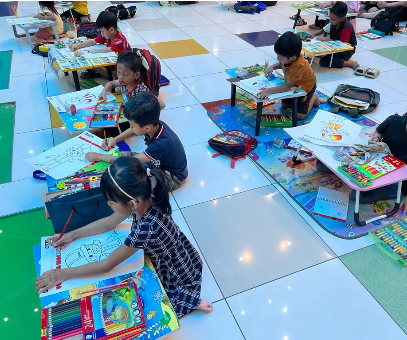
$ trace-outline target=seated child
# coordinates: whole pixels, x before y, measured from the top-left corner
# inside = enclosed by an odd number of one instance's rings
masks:
[[[319,96],[315,93],[316,87],[316,77],[309,63],[301,53],[302,47],[301,38],[296,34],[292,32],[285,32],[277,41],[273,47],[277,55],[278,63],[270,66],[266,71],[265,75],[268,77],[274,69],[282,69],[284,73],[286,84],[271,88],[265,89],[258,93],[258,98],[266,98],[271,94],[289,91],[294,86],[301,87],[308,95],[298,98],[298,109],[297,115],[298,119],[304,119],[309,113],[313,106],[318,107],[320,103]],[[291,107],[291,99],[283,99],[282,102],[283,107],[287,108]]]
[[[72,1],[73,7],[70,9],[62,13],[61,16],[63,18],[73,18],[75,19],[77,23],[88,21],[90,21],[90,16],[88,10],[87,1]]]
[[[348,13],[358,13],[361,6],[360,1],[344,1],[344,3],[346,3],[348,7]],[[315,21],[315,24],[309,25],[310,30],[311,29],[315,29],[322,28],[326,25],[326,20],[320,20],[319,21],[318,16]],[[336,2],[337,1],[330,1],[326,2],[318,3],[316,5],[321,8],[329,8],[333,6]],[[349,20],[353,27],[356,33],[356,17],[350,17]]]
[[[104,259],[76,267],[63,269],[55,269],[44,273],[36,279],[36,290],[41,293],[67,280],[76,279],[88,276],[97,276],[107,273],[141,249],[150,259],[179,319],[195,310],[201,310],[208,313],[213,311],[213,303],[201,299],[201,289],[203,264],[199,254],[171,217],[171,208],[163,174],[161,170],[145,168],[140,160],[129,157],[122,157],[114,162],[103,174],[100,185],[102,193],[114,213],[108,217],[96,221],[74,231],[64,234],[60,239],[60,234],[49,237],[48,242],[55,247],[63,247],[76,239],[109,231],[125,220],[129,214],[133,214],[133,222],[130,233],[122,244]]]
[[[127,118],[131,127],[113,139],[109,140],[108,145],[103,145],[107,150],[111,149],[116,143],[133,136],[143,136],[147,147],[145,151],[141,153],[131,152],[131,156],[139,159],[144,163],[148,162],[152,166],[159,167],[164,173],[169,192],[178,188],[188,175],[187,162],[185,151],[181,142],[176,134],[172,131],[168,125],[159,120],[160,112],[160,106],[156,97],[151,92],[140,92],[130,101],[126,103],[123,110],[125,118]],[[99,161],[112,162],[119,157],[90,152],[84,155],[89,162]]]
[[[126,37],[120,32],[116,29],[118,28],[116,16],[111,12],[107,11],[103,11],[98,15],[96,22],[96,26],[101,30],[101,34],[94,39],[89,39],[81,43],[71,45],[71,50],[74,51],[76,56],[79,56],[83,54],[83,52],[77,50],[79,49],[96,45],[97,44],[105,44],[107,48],[101,49],[91,49],[87,52],[93,53],[114,52],[117,54],[121,52],[126,50],[130,50],[130,46],[127,41]],[[89,70],[85,72],[87,73],[81,75],[81,77],[86,78],[93,78],[98,76],[95,71]]]
[[[346,18],[347,6],[344,2],[338,1],[330,10],[330,40],[339,40],[347,43],[356,48],[357,42],[355,32],[352,25]],[[350,60],[356,49],[352,49],[354,50],[334,53],[331,67],[336,68],[350,67],[354,70],[359,67],[359,62]],[[331,55],[329,54],[319,59],[320,58],[316,58],[316,62],[322,67],[329,67],[331,60]],[[325,32],[321,29],[314,34],[315,37],[322,34]],[[322,38],[319,40],[327,40]]]
[[[54,6],[54,1],[39,1],[39,5],[42,12],[34,16],[40,20],[49,20],[54,21],[57,31],[59,35],[63,33],[63,23],[61,18],[59,14]],[[35,38],[43,40],[51,40],[55,39],[54,32],[51,26],[46,28],[40,28],[35,34]]]
[[[380,124],[379,124],[374,133],[373,140],[368,143],[372,143],[382,141],[388,145],[390,150],[394,156],[407,163],[407,112],[403,116],[395,115],[390,116]],[[360,203],[363,204],[386,199],[396,198],[397,188],[397,184],[393,184],[388,186],[379,188],[372,190],[360,192]],[[324,173],[331,173],[333,172],[318,160],[316,165],[318,170]],[[402,192],[405,196],[407,193],[407,180],[403,181]],[[407,205],[407,197],[403,201],[402,205],[405,212]],[[351,194],[351,197],[354,201],[356,195],[354,189]]]

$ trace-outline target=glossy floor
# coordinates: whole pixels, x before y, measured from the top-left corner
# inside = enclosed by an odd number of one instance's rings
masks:
[[[395,268],[389,260],[371,246],[371,241],[366,237],[350,241],[341,240],[322,230],[309,215],[304,213],[281,188],[249,159],[238,161],[234,170],[230,169],[230,160],[222,157],[212,158],[213,151],[207,146],[207,140],[221,130],[208,118],[202,104],[229,98],[230,89],[224,69],[276,60],[273,45],[276,35],[291,29],[293,22],[288,17],[295,13],[288,2],[281,2],[257,15],[237,14],[232,8],[233,2],[210,2],[174,7],[160,7],[157,2],[136,3],[137,17],[119,24],[132,46],[149,49],[161,57],[162,74],[171,80],[171,85],[161,88],[160,97],[167,103],[161,117],[179,136],[186,150],[190,175],[184,184],[170,196],[174,210],[173,217],[204,258],[202,297],[215,302],[211,316],[196,312],[183,319],[181,329],[167,338],[176,340],[259,340],[337,340],[406,339],[407,323],[402,303],[405,297],[398,289],[404,282],[404,268]],[[25,38],[15,39],[5,17],[0,17],[0,51],[13,50],[9,89],[0,90],[0,103],[16,101],[12,155],[11,182],[0,185],[0,215],[4,216],[43,206],[44,183],[31,180],[32,169],[23,160],[71,137],[50,111],[45,97],[72,91],[72,77],[55,76],[43,58],[32,55]],[[34,315],[38,301],[33,290],[34,270],[32,245],[39,242],[39,236],[52,232],[40,212],[0,222],[1,284],[3,294],[0,298],[0,338],[15,339],[37,339],[39,334],[38,316]],[[402,57],[407,47],[407,36],[396,34],[374,41],[359,41],[355,57],[361,65],[376,67],[382,71],[377,79],[355,77],[350,69],[324,69],[314,66],[320,90],[330,95],[340,83],[369,87],[381,93],[381,105],[370,117],[380,122],[393,113],[407,111],[407,94],[403,80],[407,73],[406,63]],[[38,2],[20,2],[18,8],[20,16],[27,16],[38,10]],[[111,2],[96,1],[88,3],[93,20]],[[128,141],[134,151],[141,151],[144,147],[142,140],[135,138]],[[357,27],[361,30],[369,26],[369,20],[358,18]],[[27,303],[20,309],[13,304],[15,300]],[[306,21],[313,22],[313,16],[304,16]],[[372,261],[372,266],[364,266],[365,261]],[[25,320],[24,327],[18,326],[21,319]],[[265,33],[271,30],[269,42]]]

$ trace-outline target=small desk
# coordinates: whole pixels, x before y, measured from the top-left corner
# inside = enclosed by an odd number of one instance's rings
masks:
[[[338,167],[342,163],[333,158],[334,153],[340,148],[338,147],[329,147],[317,145],[302,139],[302,136],[306,126],[300,126],[295,128],[284,128],[285,132],[288,134],[300,144],[300,148],[303,146],[308,149],[336,175],[348,186],[356,191],[356,195],[354,217],[355,223],[359,226],[363,226],[372,222],[392,216],[397,213],[400,206],[402,181],[407,179],[407,165],[401,168],[374,180],[373,184],[366,187],[362,187],[357,184],[338,171]],[[390,185],[394,183],[398,183],[397,196],[395,206],[391,212],[375,217],[365,221],[360,221],[359,210],[360,191],[367,191]],[[297,159],[298,153],[298,149],[296,153],[293,157],[293,162],[298,163]],[[365,142],[362,138],[359,137],[356,143]]]
[[[331,58],[329,68],[331,68],[333,57],[334,54],[337,53],[354,50],[354,47],[345,43],[343,43],[343,45],[347,45],[342,48],[338,49],[334,49],[327,51],[314,52],[311,50],[307,49],[307,47],[308,43],[304,43],[302,49],[302,51],[312,56],[312,57],[310,65],[311,67],[314,60],[314,58],[331,54]],[[319,42],[319,43],[323,44],[324,42],[323,41]],[[314,42],[312,43],[316,43],[318,42]]]
[[[15,37],[20,38],[26,36],[29,45],[31,49],[34,49],[34,45],[31,38],[30,30],[44,28],[52,27],[56,40],[60,40],[59,35],[57,31],[55,23],[51,20],[40,20],[38,21],[33,21],[29,23],[21,24],[11,24],[13,31]],[[18,34],[16,30],[16,26],[24,30],[25,35],[19,34]]]
[[[263,102],[272,100],[283,99],[292,99],[292,125],[293,127],[297,126],[297,98],[301,97],[306,95],[306,92],[301,89],[297,92],[294,92],[294,90],[289,91],[289,92],[273,94],[269,96],[269,98],[264,99],[260,99],[254,96],[250,93],[241,88],[244,91],[257,103],[256,115],[255,136],[259,136],[260,132],[260,126],[263,106]],[[240,88],[239,85],[240,80],[247,79],[260,75],[258,73],[254,72],[246,75],[242,77],[242,79],[237,78],[233,78],[227,79],[231,84],[231,107],[235,106],[236,102],[236,87]]]

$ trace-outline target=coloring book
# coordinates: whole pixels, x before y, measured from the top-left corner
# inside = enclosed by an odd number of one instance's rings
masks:
[[[304,131],[302,138],[315,144],[327,146],[352,146],[356,141],[362,129],[361,126],[354,123],[345,117],[322,110],[318,110],[317,114],[307,126]]]
[[[127,223],[122,223],[116,229],[100,234],[90,236],[75,240],[61,250],[57,250],[47,242],[47,237],[41,238],[41,274],[47,271],[58,268],[62,269],[76,267],[105,259],[111,253],[121,245],[122,245],[130,232],[131,224]],[[64,282],[51,289],[46,293],[39,295],[41,297],[72,289],[98,281],[140,270],[144,264],[144,255],[142,250],[138,250],[135,254],[107,273],[96,277],[92,276],[86,278],[70,280]]]
[[[348,209],[349,203],[349,194],[345,192],[342,192],[320,186],[318,189],[318,194],[316,199],[313,213],[317,215],[333,219],[344,222],[346,222],[347,218]]]
[[[89,152],[96,152],[104,154],[108,154],[109,153],[101,148],[103,140],[87,131],[85,132],[62,143],[51,149],[31,158],[25,160],[35,168],[42,171],[53,178],[64,178],[73,174],[80,169],[89,164],[84,155]]]

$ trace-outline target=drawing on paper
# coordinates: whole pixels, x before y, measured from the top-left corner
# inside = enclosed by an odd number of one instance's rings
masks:
[[[44,173],[66,162],[79,161],[83,159],[86,153],[91,151],[91,145],[82,144],[78,144],[68,149],[67,148],[66,152],[60,154],[50,155],[45,157],[48,161],[44,163],[35,163],[34,166],[43,169]]]
[[[124,240],[124,237],[119,235],[117,231],[113,231],[106,241],[102,242],[98,239],[94,240],[91,243],[87,242],[80,245],[80,247],[73,250],[67,255],[65,259],[65,263],[67,268],[80,266],[81,265],[102,260],[107,258],[109,254],[122,244]]]
[[[331,139],[337,141],[342,140],[343,136],[347,136],[349,135],[348,131],[344,128],[343,122],[346,118],[337,115],[337,116],[333,117],[335,118],[326,122],[322,122],[326,125],[322,128],[321,133],[322,138],[327,139]]]

